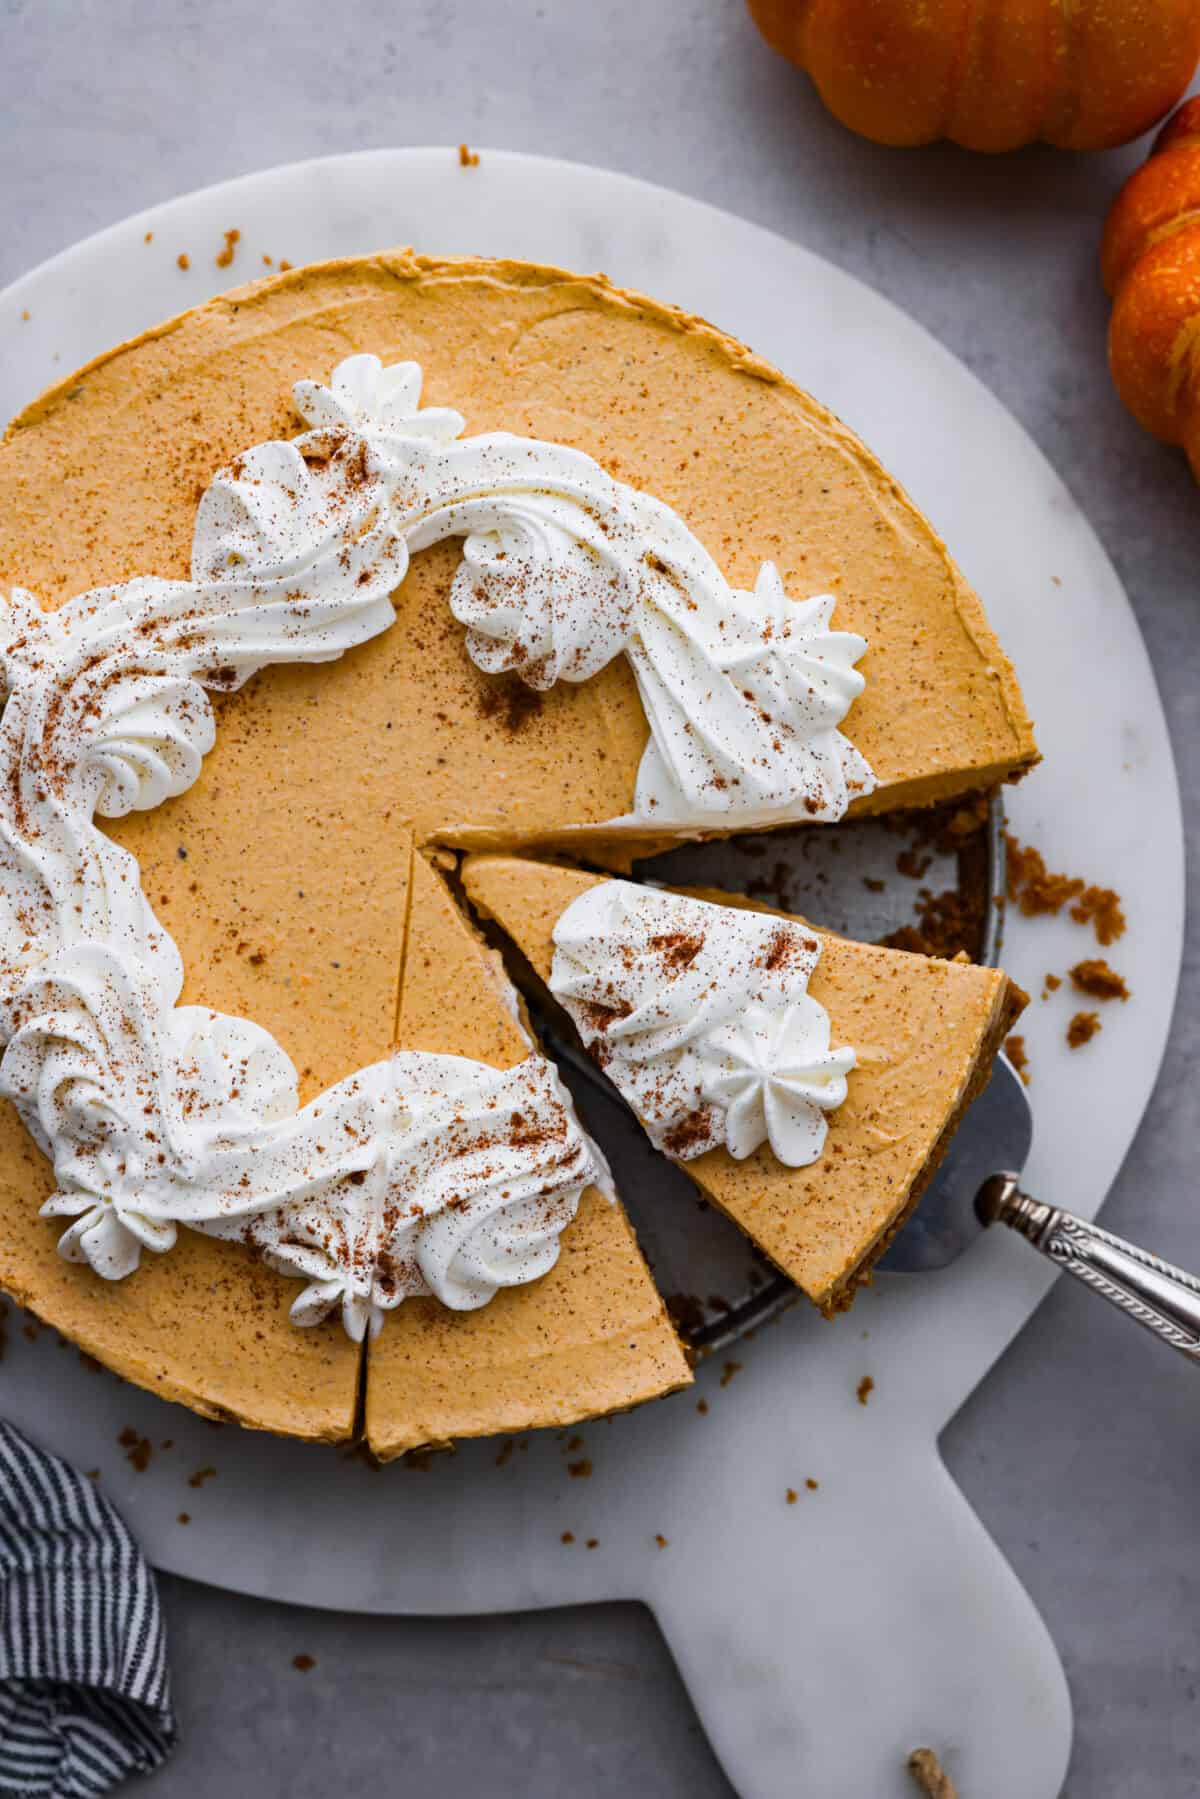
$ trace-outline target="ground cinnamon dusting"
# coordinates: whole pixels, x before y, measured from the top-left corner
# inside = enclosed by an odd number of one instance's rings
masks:
[[[292,1658],[292,1666],[299,1671],[306,1672],[312,1670],[317,1665],[314,1657],[306,1653],[300,1653]]]
[[[562,1533],[560,1541],[564,1544],[570,1544],[574,1543],[575,1539],[574,1533],[569,1530],[567,1530]]]
[[[593,1471],[593,1462],[587,1458],[581,1458],[580,1460],[567,1464],[567,1473],[573,1478],[589,1478]]]
[[[698,1145],[707,1143],[711,1134],[710,1120],[705,1112],[697,1110],[685,1114],[663,1134],[662,1145],[668,1155],[687,1159],[687,1153]]]
[[[188,1483],[190,1487],[199,1489],[209,1479],[215,1476],[217,1472],[214,1467],[209,1466],[198,1470],[189,1477]]]
[[[1126,1000],[1130,997],[1130,992],[1124,979],[1103,958],[1085,959],[1069,970],[1072,985],[1079,991],[1093,998],[1105,1001],[1113,999]]]
[[[1074,1015],[1069,1024],[1066,1035],[1068,1046],[1072,1049],[1077,1049],[1087,1043],[1102,1029],[1098,1013],[1080,1011]]]
[[[744,1365],[738,1361],[730,1360],[725,1362],[719,1383],[723,1388],[730,1383],[737,1373],[741,1371]]]
[[[1012,1034],[1005,1040],[1004,1049],[1011,1064],[1025,1084],[1029,1085],[1030,1075],[1025,1038],[1020,1034]]]
[[[944,1770],[936,1753],[930,1748],[917,1748],[908,1757],[907,1767],[926,1799],[958,1799],[957,1789]]]
[[[517,675],[509,674],[490,678],[483,687],[480,698],[480,712],[485,719],[498,716],[503,727],[509,734],[516,735],[542,710],[543,695],[529,686]]]
[[[865,1407],[868,1403],[869,1397],[875,1386],[874,1378],[869,1375],[865,1375],[858,1384],[856,1391],[856,1396],[859,1404]]]
[[[178,1523],[185,1526],[190,1523],[190,1514],[185,1511],[181,1511],[178,1515]]]

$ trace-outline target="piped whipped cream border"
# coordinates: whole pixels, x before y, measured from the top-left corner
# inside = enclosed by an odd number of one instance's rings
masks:
[[[449,537],[466,539],[449,601],[484,672],[512,671],[535,689],[590,678],[621,652],[631,661],[650,727],[631,819],[722,828],[794,816],[834,820],[875,783],[868,765],[837,728],[859,690],[863,639],[831,629],[832,598],[790,602],[769,563],[750,594],[734,591],[683,522],[658,500],[617,483],[581,451],[497,432],[463,440],[459,414],[420,406],[421,369],[360,354],[340,363],[329,386],[297,382],[294,399],[308,432],[249,450],[217,475],[199,503],[189,581],[145,577],[85,593],[50,614],[18,588],[0,608],[0,1085],[55,1168],[56,1189],[43,1211],[73,1218],[59,1249],[114,1280],[136,1268],[143,1249],[167,1252],[179,1225],[257,1243],[277,1268],[308,1281],[291,1315],[310,1324],[337,1307],[356,1338],[409,1294],[429,1293],[460,1309],[547,1271],[583,1189],[604,1171],[549,1063],[534,1055],[507,1076],[461,1058],[393,1055],[299,1109],[295,1068],[265,1030],[179,1001],[183,973],[178,950],[145,899],[136,862],[93,823],[154,807],[193,784],[215,736],[208,690],[233,690],[269,664],[331,661],[388,628],[411,554]],[[334,1123],[354,1149],[328,1150]]]

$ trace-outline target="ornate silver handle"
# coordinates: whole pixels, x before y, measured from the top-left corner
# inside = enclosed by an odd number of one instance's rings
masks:
[[[983,1183],[976,1200],[976,1209],[984,1224],[1000,1222],[1020,1232],[1044,1255],[1093,1289],[1148,1330],[1192,1360],[1200,1363],[1200,1281],[1193,1275],[1071,1213],[1039,1201],[1021,1192],[1014,1174],[996,1174]]]

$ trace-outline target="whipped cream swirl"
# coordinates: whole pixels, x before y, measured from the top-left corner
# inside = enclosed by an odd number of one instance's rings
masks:
[[[457,412],[420,406],[421,369],[353,355],[326,386],[300,381],[293,392],[307,432],[249,450],[217,475],[199,503],[189,580],[143,577],[83,594],[48,614],[22,589],[0,597],[0,1082],[54,1166],[57,1188],[44,1210],[72,1219],[59,1247],[113,1280],[133,1271],[143,1251],[168,1252],[180,1226],[257,1243],[278,1267],[308,1282],[292,1316],[307,1324],[339,1305],[350,1334],[360,1335],[407,1295],[427,1292],[460,1309],[546,1271],[583,1187],[604,1173],[548,1065],[535,1055],[510,1075],[454,1058],[400,1055],[361,1071],[301,1110],[291,1061],[269,1035],[251,1023],[180,1004],[180,953],[145,898],[136,862],[94,823],[156,806],[194,783],[215,735],[209,690],[232,691],[268,664],[330,661],[388,628],[411,554],[450,536],[466,540],[450,600],[481,670],[513,670],[535,689],[591,677],[622,651],[633,665],[651,730],[629,822],[696,826],[839,816],[874,777],[837,727],[861,687],[862,639],[831,629],[832,598],[790,602],[770,564],[749,594],[730,589],[712,560],[670,508],[615,481],[581,451],[498,433],[465,439]],[[764,1122],[786,1147],[803,1132],[808,1035],[791,1012],[760,1027],[750,1010],[707,1038],[700,1099],[740,1145]]]
[[[258,1246],[271,1266],[308,1283],[290,1311],[294,1323],[310,1326],[339,1308],[347,1333],[357,1341],[408,1296],[431,1295],[455,1310],[476,1309],[504,1287],[538,1279],[550,1269],[585,1186],[607,1182],[604,1160],[582,1130],[552,1065],[535,1054],[507,1072],[464,1058],[400,1052],[359,1072],[299,1109],[295,1067],[269,1035],[253,1024],[197,1007],[158,1008],[152,984],[131,962],[103,947],[82,945],[57,953],[25,986],[28,1021],[19,1025],[2,1060],[0,1084],[55,1167],[56,1189],[42,1215],[74,1219],[59,1243],[65,1259],[88,1262],[104,1278],[121,1279],[137,1267],[143,1248],[162,1253],[175,1244],[178,1225]]]
[[[637,1113],[654,1144],[677,1159],[689,1160],[719,1145],[741,1160],[766,1142],[778,1161],[794,1168],[818,1160],[827,1134],[827,1114],[844,1103],[856,1053],[849,1047],[831,1048],[829,1014],[806,990],[821,953],[820,939],[799,923],[750,910],[721,906],[619,880],[590,887],[556,921],[550,986],[576,1024],[587,1047]]]
[[[49,614],[21,589],[0,602],[0,1083],[54,1168],[56,1187],[42,1212],[69,1220],[59,1251],[111,1280],[131,1274],[144,1251],[169,1252],[180,1226],[257,1245],[276,1268],[307,1282],[291,1316],[308,1325],[339,1308],[349,1334],[358,1339],[408,1296],[428,1293],[455,1310],[484,1305],[500,1287],[535,1280],[549,1270],[584,1187],[605,1182],[604,1160],[583,1132],[551,1065],[535,1054],[507,1074],[468,1059],[400,1053],[354,1075],[300,1109],[295,1068],[280,1046],[256,1024],[179,1002],[183,973],[179,951],[145,899],[136,862],[93,822],[151,808],[193,784],[215,736],[208,690],[232,690],[269,663],[331,661],[393,623],[392,593],[408,569],[409,548],[393,507],[394,475],[362,435],[320,421],[299,441],[253,449],[219,474],[200,502],[189,581],[146,578],[84,594]],[[455,416],[420,412],[411,372],[372,386],[384,423],[418,443],[462,428]]]
[[[833,596],[790,601],[773,564],[764,563],[752,593],[732,588],[702,544],[666,504],[613,479],[589,456],[572,448],[497,432],[457,441],[463,420],[444,408],[416,412],[422,376],[414,363],[385,369],[375,357],[359,355],[338,366],[329,389],[298,383],[296,405],[317,430],[361,439],[390,490],[393,520],[413,553],[449,536],[466,539],[449,598],[453,613],[467,628],[467,652],[485,673],[513,672],[535,691],[592,677],[623,651],[633,668],[650,731],[629,816],[611,823],[723,828],[793,819],[833,820],[876,784],[870,766],[838,728],[865,681],[854,665],[867,649],[862,637],[832,629]]]

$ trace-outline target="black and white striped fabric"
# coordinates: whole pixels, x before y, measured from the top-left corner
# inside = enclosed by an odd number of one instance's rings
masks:
[[[171,1749],[175,1735],[159,1601],[151,1571],[120,1516],[89,1480],[56,1457],[36,1449],[9,1425],[0,1421],[0,1793],[30,1799],[94,1799],[129,1776],[156,1768]]]

